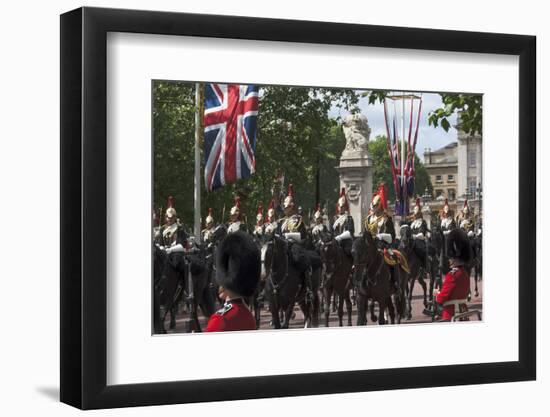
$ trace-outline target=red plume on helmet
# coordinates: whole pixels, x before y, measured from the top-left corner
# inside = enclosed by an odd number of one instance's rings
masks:
[[[446,197],[444,201],[444,206],[448,206],[448,200]]]
[[[235,196],[234,201],[234,205],[231,209],[230,211],[230,215],[233,216],[238,215],[236,216],[240,217],[240,206],[241,206],[240,202],[240,198],[239,196]]]
[[[316,205],[316,209],[314,213],[314,218],[317,219],[321,217],[322,215],[320,202]]]
[[[168,199],[167,204],[167,208],[175,208],[175,198],[173,196],[169,196]]]
[[[379,195],[381,200],[381,205],[384,210],[388,209],[387,208],[387,200],[386,196],[385,187],[384,183],[380,183],[379,187],[377,191],[376,195]]]
[[[288,186],[288,192],[286,198],[285,197],[283,206],[285,210],[290,207],[293,207],[294,205],[294,189],[292,184],[290,183]]]
[[[208,209],[208,214],[205,220],[206,225],[213,224],[214,220],[213,215],[213,209],[211,208]]]
[[[340,214],[345,211],[349,209],[349,205],[347,200],[345,187],[342,187],[340,193],[339,199],[338,199],[336,208],[338,213]]]
[[[271,216],[275,216],[275,201],[276,200],[272,199],[271,200],[268,207],[265,220],[265,223],[269,223],[270,221],[269,217],[271,212]]]
[[[177,217],[177,213],[175,209],[175,200],[173,196],[169,196],[168,199],[167,204],[167,208],[165,214],[167,217],[172,218]]]
[[[463,208],[469,207],[468,206],[468,200],[466,199],[464,200],[464,204]]]
[[[257,218],[257,225],[260,226],[263,222],[264,221],[263,214],[263,203],[260,202],[258,206],[256,220]]]
[[[294,191],[293,184],[290,183],[288,186],[288,191],[287,195],[291,197],[294,197]]]

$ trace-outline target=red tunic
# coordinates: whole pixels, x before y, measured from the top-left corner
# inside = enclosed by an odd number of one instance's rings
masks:
[[[467,299],[470,287],[470,278],[468,273],[462,265],[454,268],[446,274],[444,282],[440,292],[436,297],[436,302],[442,304],[451,300],[456,300]],[[443,307],[442,315],[441,316],[442,320],[446,320],[450,321],[455,312],[455,308],[454,305],[448,305]],[[460,305],[465,307],[465,304]]]
[[[253,315],[244,303],[242,299],[235,299],[226,302],[223,307],[211,316],[206,327],[205,332],[233,331],[244,330],[256,330],[256,322]]]

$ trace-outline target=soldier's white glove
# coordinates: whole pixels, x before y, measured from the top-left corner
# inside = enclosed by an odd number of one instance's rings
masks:
[[[421,233],[419,233],[413,236],[415,240],[416,239],[423,240],[425,239],[425,236]]]
[[[294,232],[290,232],[292,233],[285,233],[284,235],[285,239],[294,241],[299,242],[301,241],[301,237],[300,233]]]
[[[349,239],[352,237],[350,232],[349,231],[345,231],[339,235],[335,237],[335,240],[338,241]]]
[[[444,236],[445,235],[448,235],[450,232],[450,230],[446,230],[448,231],[443,231]]]
[[[166,248],[166,252],[167,254],[174,253],[183,252],[185,251],[182,245],[180,244],[176,244],[176,245]]]
[[[391,234],[387,233],[380,233],[375,236],[379,239],[389,244],[393,243],[392,242],[392,239]]]
[[[471,238],[472,237],[474,237],[474,233],[473,231],[469,231],[467,234],[467,236]]]

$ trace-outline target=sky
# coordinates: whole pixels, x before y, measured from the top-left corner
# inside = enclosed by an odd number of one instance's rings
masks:
[[[436,93],[422,93],[423,100],[416,152],[422,161],[424,149],[429,147],[433,150],[438,149],[452,142],[457,142],[457,132],[455,128],[451,127],[447,133],[441,126],[436,128],[428,125],[428,116],[429,112],[437,108],[442,107],[442,103],[440,95]],[[362,98],[359,103],[361,113],[367,117],[371,131],[370,140],[374,139],[378,135],[386,135],[386,131],[384,121],[384,109],[382,103],[368,104],[368,98]],[[344,117],[349,113],[344,110],[335,107],[330,112],[330,116],[340,116]],[[456,114],[449,119],[452,126],[456,123]]]

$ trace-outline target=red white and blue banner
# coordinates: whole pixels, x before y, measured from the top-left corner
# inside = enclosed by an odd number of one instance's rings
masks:
[[[258,95],[259,87],[252,85],[224,84],[206,84],[204,99],[204,126],[205,182],[207,190],[211,191],[238,180],[250,177],[255,171],[255,153],[257,122],[259,100]]]
[[[415,151],[418,137],[419,123],[421,115],[422,102],[422,98],[412,95],[388,96],[384,101],[384,108],[385,124],[387,135],[387,147],[390,158],[391,169],[394,188],[396,198],[395,205],[395,214],[402,216],[408,215],[409,211],[409,199],[414,196],[415,186]],[[393,106],[393,113],[388,107],[388,99],[393,101],[397,100],[401,100],[403,105],[403,111],[399,116],[394,101]],[[401,116],[403,127],[401,145],[397,126],[397,118]],[[408,134],[405,133],[405,109],[407,102],[410,113],[408,119]],[[414,104],[415,100],[420,101],[416,110]],[[413,122],[416,119],[415,127],[413,131]],[[407,136],[406,143],[404,137]]]

